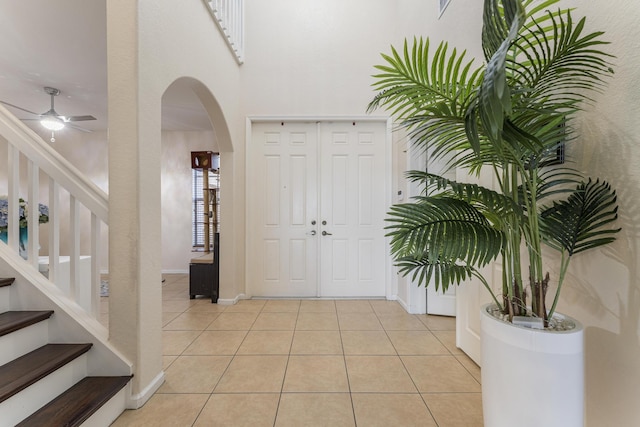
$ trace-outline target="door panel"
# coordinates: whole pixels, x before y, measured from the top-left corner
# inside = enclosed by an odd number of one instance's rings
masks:
[[[426,310],[428,314],[452,316],[456,316],[456,286],[451,286],[444,294],[441,289],[437,291],[435,289],[434,279],[428,287],[427,294]],[[449,168],[450,156],[445,155],[435,156],[431,147],[425,155],[427,159],[427,171],[436,174],[443,176],[448,179],[456,180],[456,173]]]
[[[248,151],[249,170],[247,190],[248,200],[248,223],[247,250],[249,267],[247,275],[249,286],[254,296],[317,296],[317,272],[316,267],[317,249],[316,236],[311,235],[311,222],[317,218],[317,133],[314,123],[288,123],[281,126],[270,123],[253,123],[251,145]]]
[[[456,345],[481,366],[480,312],[480,307],[484,304],[491,302],[491,296],[480,281],[475,277],[460,285],[457,290]],[[502,267],[501,262],[496,261],[479,270],[497,295],[496,290],[500,288]],[[463,170],[458,171],[458,180],[465,182],[476,182],[488,188],[494,188],[492,172],[486,168],[481,173],[479,178],[470,176]]]
[[[447,316],[456,316],[456,286],[454,285],[448,288],[444,294],[440,288],[437,292],[434,285],[430,285],[427,289],[427,306],[426,310],[427,314]]]
[[[386,248],[384,225],[388,172],[385,167],[386,147],[386,122],[350,122],[333,122],[253,123],[250,145],[247,150],[247,225],[248,286],[254,296],[380,297],[386,295]]]
[[[321,175],[320,204],[321,208],[320,251],[320,271],[321,297],[367,297],[384,296],[386,289],[386,244],[384,234],[384,217],[386,213],[385,196],[385,168],[386,124],[367,122],[337,122],[324,124],[320,129],[321,149]]]

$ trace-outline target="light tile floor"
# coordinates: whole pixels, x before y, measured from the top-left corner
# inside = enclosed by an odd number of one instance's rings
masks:
[[[331,426],[386,427],[390,426],[471,427],[482,426],[480,369],[455,346],[455,319],[425,315],[410,315],[396,302],[376,300],[244,300],[233,306],[212,305],[209,299],[190,300],[188,294],[188,275],[165,275],[163,286],[163,357],[166,380],[156,394],[141,409],[125,411],[112,426],[193,426],[198,427],[229,426],[238,427]]]

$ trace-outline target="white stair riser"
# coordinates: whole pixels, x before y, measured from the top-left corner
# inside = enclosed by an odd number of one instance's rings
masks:
[[[11,309],[10,298],[10,286],[2,286],[4,287],[0,287],[0,313],[8,311]]]
[[[85,427],[102,427],[111,425],[124,411],[126,408],[126,390],[131,386],[127,385],[116,394],[80,426]]]
[[[3,365],[48,343],[48,320],[46,320],[30,326],[0,337],[0,365]]]
[[[85,353],[79,357],[15,395],[0,404],[0,427],[12,427],[30,415],[79,381],[87,375],[87,354]]]

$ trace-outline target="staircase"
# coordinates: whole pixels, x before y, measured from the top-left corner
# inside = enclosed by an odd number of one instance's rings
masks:
[[[117,418],[126,406],[126,388],[131,376],[88,376],[88,358],[93,347],[93,343],[51,343],[49,337],[49,321],[57,314],[52,310],[16,311],[9,310],[11,297],[10,287],[15,286],[13,278],[0,279],[0,363],[0,426],[107,426]]]
[[[108,196],[37,135],[0,105],[0,151],[8,154],[6,159],[0,158],[0,176],[8,192],[7,244],[0,242],[0,427],[27,426],[108,426],[128,407],[137,407],[130,385],[134,365],[111,343],[109,331],[100,322],[100,273],[101,227],[108,226]],[[48,247],[43,256],[39,242],[39,209],[28,209],[28,242],[25,254],[19,252],[19,202],[23,199],[32,206],[42,203],[49,206]],[[81,236],[89,236],[88,250],[88,254],[81,253]],[[68,232],[61,233],[61,223],[69,224]],[[62,247],[65,251],[65,260],[59,255]],[[46,276],[41,271],[42,265],[47,265]],[[89,216],[90,224],[80,218]],[[63,201],[69,211],[61,208]],[[84,260],[90,260],[88,269]]]

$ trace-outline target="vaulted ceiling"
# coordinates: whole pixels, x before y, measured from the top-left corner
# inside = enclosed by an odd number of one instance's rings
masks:
[[[106,10],[105,0],[0,0],[0,100],[13,104],[37,113],[44,113],[50,109],[50,97],[43,91],[45,86],[57,88],[62,92],[55,99],[55,110],[62,115],[93,115],[97,120],[76,123],[89,130],[104,130],[108,127],[107,106]],[[212,129],[201,103],[189,88],[174,84],[163,97],[163,112],[162,125],[164,130],[191,130]],[[10,107],[6,107],[21,119],[35,118],[31,114]],[[26,121],[34,129],[41,125],[36,121]]]

